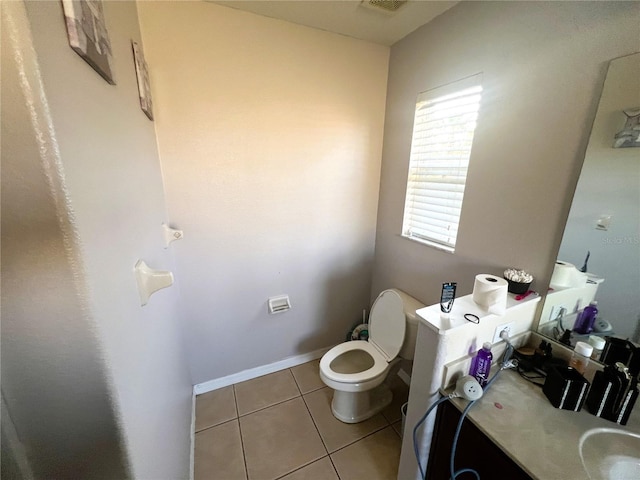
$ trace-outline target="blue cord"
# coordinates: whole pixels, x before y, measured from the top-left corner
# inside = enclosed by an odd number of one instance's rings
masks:
[[[425,471],[424,471],[420,461],[420,456],[417,443],[417,432],[419,428],[424,422],[432,410],[440,404],[450,399],[449,395],[439,399],[431,405],[423,416],[416,424],[413,430],[413,441],[414,451],[421,476],[420,478],[424,479],[426,475]]]
[[[470,408],[474,405],[476,401],[475,400],[470,402],[464,409],[460,418],[455,432],[450,459],[450,472],[451,476],[450,480],[454,480],[463,473],[470,473],[474,474],[477,480],[480,480],[480,475],[475,470],[468,468],[462,469],[456,472],[454,466],[454,462],[457,445],[463,422]],[[489,383],[485,386],[485,390],[489,387],[490,383],[495,379],[500,372],[499,370],[494,376]]]
[[[478,472],[470,468],[465,468],[456,472],[454,466],[454,462],[458,439],[461,431],[462,425],[467,414],[471,407],[475,404],[476,400],[469,403],[464,409],[460,418],[455,432],[450,459],[450,473],[451,475],[450,480],[455,480],[460,475],[464,473],[471,473],[475,476],[477,480],[481,480]],[[500,374],[506,367],[508,361],[512,354],[514,349],[512,345],[508,342],[503,359],[502,366],[483,388],[483,394],[487,391]]]
[[[450,461],[450,466],[451,480],[454,480],[463,473],[473,473],[478,480],[481,480],[479,475],[475,470],[468,468],[462,469],[457,472],[454,471],[454,461],[457,444],[463,422],[470,408],[475,404],[476,400],[469,403],[462,413],[455,432]],[[439,399],[431,405],[420,420],[415,425],[413,431],[413,440],[414,452],[421,476],[420,479],[426,479],[426,473],[422,467],[417,443],[417,430],[424,422],[433,409],[445,401],[449,400],[454,397],[450,395]],[[512,356],[514,349],[513,345],[507,340],[507,345],[503,357],[501,367],[497,373],[490,379],[483,389],[483,393],[487,391],[500,374],[506,367],[508,361]]]

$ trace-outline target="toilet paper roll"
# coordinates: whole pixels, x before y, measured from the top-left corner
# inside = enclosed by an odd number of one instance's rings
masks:
[[[553,286],[566,288],[574,286],[580,273],[573,264],[562,261],[556,261],[550,283]]]
[[[584,287],[587,283],[588,277],[586,273],[580,272],[580,271],[576,269],[573,274],[572,283],[571,281],[571,286],[575,288],[579,288]]]
[[[505,279],[489,274],[480,274],[475,277],[474,287],[472,297],[475,303],[493,313],[499,315],[505,314],[508,289],[508,283]]]

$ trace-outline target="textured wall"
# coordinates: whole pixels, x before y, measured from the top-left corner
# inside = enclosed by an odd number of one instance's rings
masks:
[[[640,4],[625,2],[467,2],[458,5],[394,45],[391,52],[372,296],[378,291],[393,286],[400,288],[427,304],[437,303],[442,282],[457,281],[459,294],[471,293],[475,274],[483,272],[501,274],[505,267],[515,266],[531,271],[537,279],[535,288],[546,289],[579,173],[607,64],[609,59],[638,50]],[[479,72],[483,73],[483,98],[470,163],[456,251],[452,255],[400,237],[415,103],[418,93]]]
[[[2,211],[2,275],[1,341],[2,393],[7,406],[6,413],[3,406],[3,435],[13,428],[5,422],[13,420],[16,436],[3,438],[3,477],[5,472],[6,441],[13,442],[11,449],[17,453],[23,450],[35,478],[108,478],[129,476],[123,436],[118,426],[114,396],[109,384],[107,369],[99,347],[98,334],[90,310],[78,236],[69,207],[66,187],[60,174],[56,140],[50,127],[47,106],[43,98],[37,59],[33,50],[26,12],[21,1],[2,5]]]
[[[185,239],[175,246],[185,308],[185,328],[194,383],[204,382],[338,343],[369,304],[389,48],[204,2],[141,2],[139,10],[156,103],[158,141],[170,220],[185,231]],[[272,317],[267,314],[267,297],[289,293],[294,309]]]
[[[4,392],[18,432],[26,425],[23,415],[13,415],[17,404],[37,413],[34,418],[48,448],[56,449],[77,443],[101,452],[78,457],[91,470],[74,475],[90,478],[104,461],[104,469],[111,478],[126,476],[125,467],[109,461],[109,448],[114,436],[119,435],[116,454],[125,450],[130,474],[137,478],[186,478],[189,474],[191,400],[191,383],[181,340],[178,286],[157,293],[145,308],[140,306],[132,267],[140,257],[156,268],[174,270],[172,250],[164,250],[161,223],[167,219],[154,127],[140,109],[130,41],[141,40],[135,2],[104,2],[105,16],[113,49],[115,86],[109,85],[69,47],[60,2],[27,2],[27,13],[44,88],[34,92],[37,101],[48,100],[50,117],[43,118],[51,128],[57,162],[44,166],[44,160],[33,156],[52,152],[34,150],[34,137],[25,118],[16,125],[2,108],[3,126],[8,125],[10,150],[5,150],[3,130],[3,186],[7,182],[13,204],[5,205],[3,188],[3,268],[2,383],[22,384],[34,379],[17,397]],[[15,162],[21,164],[28,158],[33,171],[4,170]],[[61,191],[46,187],[44,173],[54,176]],[[104,448],[94,437],[106,431]],[[38,458],[50,455],[38,447],[33,452]],[[41,365],[34,373],[25,366]],[[8,251],[5,256],[5,236],[9,237]],[[59,459],[69,469],[74,465]],[[5,368],[14,368],[6,377]],[[95,433],[89,426],[99,425]]]

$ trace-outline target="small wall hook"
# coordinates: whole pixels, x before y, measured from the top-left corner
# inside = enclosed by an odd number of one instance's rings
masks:
[[[184,234],[182,230],[174,229],[163,223],[162,225],[163,227],[165,242],[165,249],[169,247],[169,246],[173,241],[182,239]]]

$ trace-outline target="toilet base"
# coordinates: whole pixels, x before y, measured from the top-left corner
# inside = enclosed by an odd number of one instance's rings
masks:
[[[349,392],[334,390],[333,400],[331,406],[333,415],[339,420],[345,423],[358,423],[367,420],[382,410],[391,403],[393,396],[391,391],[385,383],[383,383],[371,390],[360,392]]]

